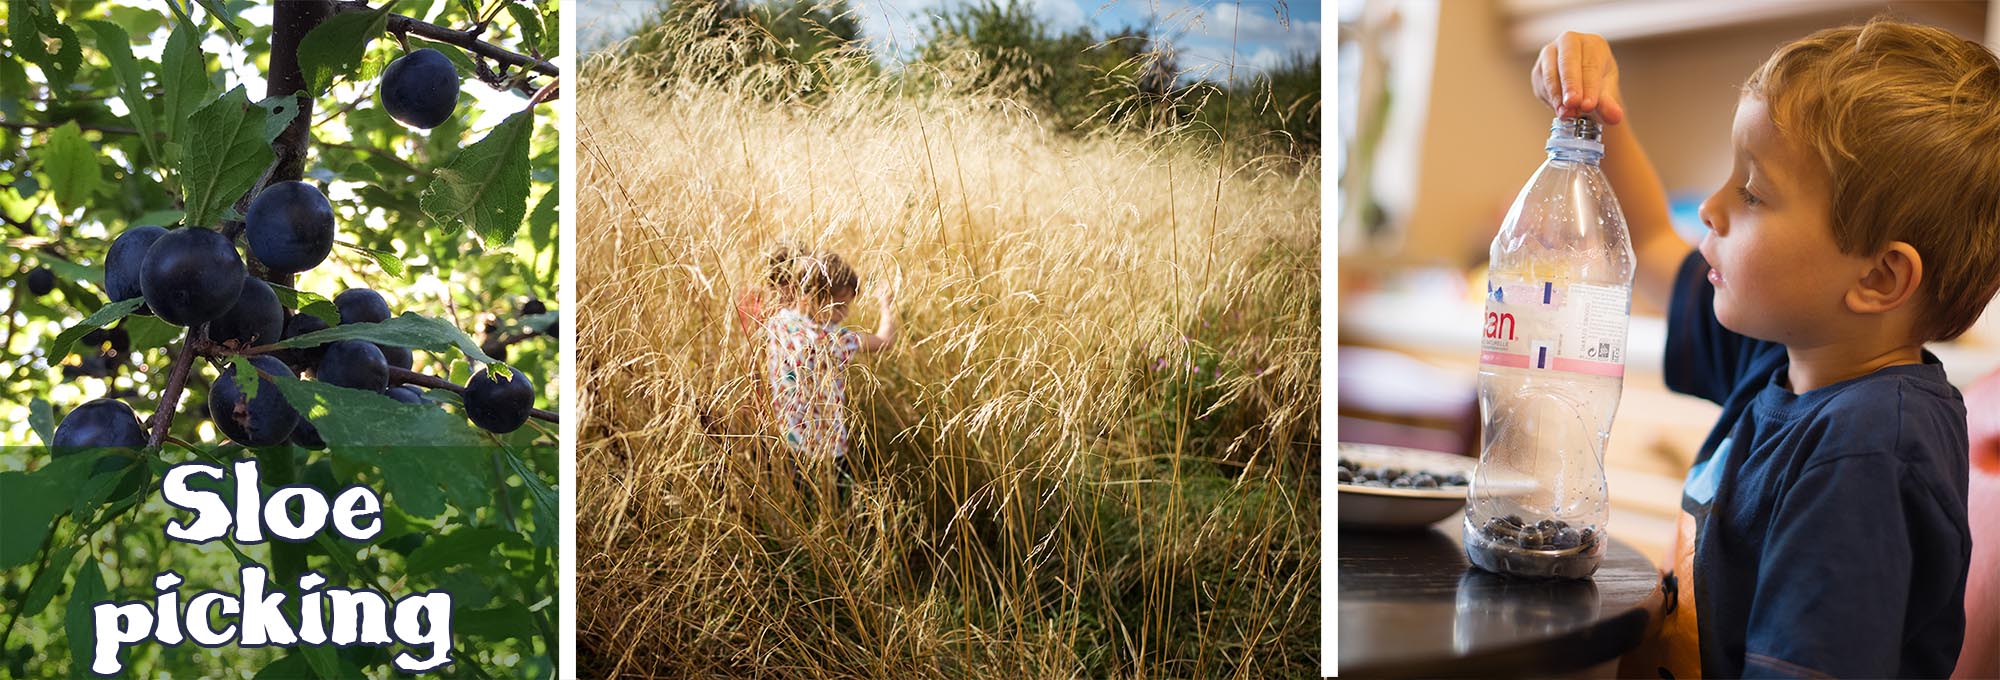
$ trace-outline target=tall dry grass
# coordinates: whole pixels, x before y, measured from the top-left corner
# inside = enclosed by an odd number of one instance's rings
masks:
[[[740,42],[697,42],[678,60],[684,76],[659,81],[656,66],[598,56],[578,92],[577,322],[581,440],[578,447],[579,671],[587,677],[1280,677],[1316,674],[1318,625],[1319,167],[1222,148],[1193,130],[1080,136],[1057,133],[1003,95],[935,70],[921,86],[834,59],[803,65],[747,60]],[[848,378],[855,484],[841,496],[799,488],[762,412],[762,345],[734,322],[736,296],[757,285],[762,254],[779,240],[829,247],[856,264],[864,291],[849,324],[871,329],[878,319],[867,290],[896,287],[903,335],[892,352],[859,357]],[[732,69],[694,71],[687,62],[732,64]]]

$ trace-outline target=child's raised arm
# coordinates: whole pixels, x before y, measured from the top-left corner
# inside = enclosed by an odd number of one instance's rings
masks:
[[[894,289],[885,285],[877,291],[876,295],[880,303],[882,318],[881,327],[874,333],[859,333],[859,349],[864,352],[875,352],[888,349],[894,345],[897,323],[894,306]]]
[[[1530,77],[1536,96],[1566,117],[1596,112],[1603,123],[1605,153],[1600,166],[1614,189],[1629,229],[1637,266],[1634,288],[1663,307],[1669,303],[1675,276],[1692,247],[1673,230],[1665,188],[1628,123],[1619,88],[1619,70],[1608,43],[1598,35],[1566,32],[1543,48]]]

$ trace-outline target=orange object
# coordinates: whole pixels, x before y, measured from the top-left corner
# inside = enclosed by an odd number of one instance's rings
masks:
[[[1964,640],[1952,679],[2000,678],[2000,370],[1976,380],[1964,393],[1970,444],[1968,492],[1968,520],[1973,542],[1965,599],[1966,624]]]
[[[752,288],[738,296],[735,308],[736,317],[740,327],[746,335],[754,337],[761,329],[767,316],[767,311],[764,307],[763,290]]]

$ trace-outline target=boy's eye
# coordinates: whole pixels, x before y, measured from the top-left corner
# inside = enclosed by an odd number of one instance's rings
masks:
[[[1737,187],[1737,192],[1746,205],[1754,206],[1762,203],[1754,194],[1749,191],[1747,185],[1742,187]]]

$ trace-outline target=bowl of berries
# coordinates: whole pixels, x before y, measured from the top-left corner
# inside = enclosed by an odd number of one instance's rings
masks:
[[[1471,477],[1476,471],[1478,459],[1461,455],[1389,446],[1340,442],[1337,475],[1340,525],[1391,529],[1424,527],[1457,513],[1467,502]],[[1482,482],[1496,494],[1508,495],[1534,489],[1535,483],[1525,476],[1490,478]]]

